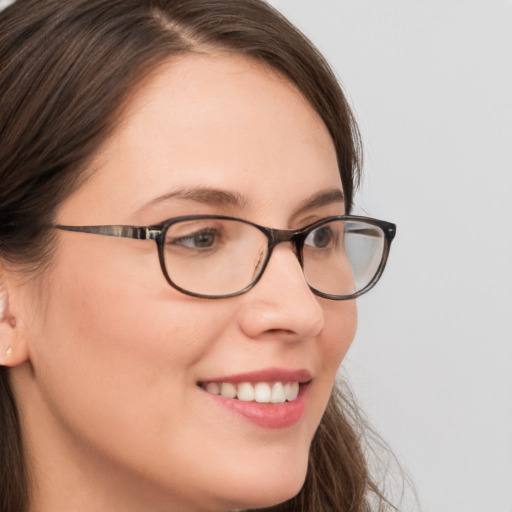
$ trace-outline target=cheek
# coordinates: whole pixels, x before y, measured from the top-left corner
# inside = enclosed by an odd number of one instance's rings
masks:
[[[162,355],[170,353],[178,366],[188,358],[194,358],[194,351],[201,348],[190,341],[201,339],[201,324],[189,321],[197,304],[173,289],[167,284],[159,266],[156,248],[153,244],[95,237],[91,242],[86,235],[79,238],[74,236],[72,250],[65,246],[56,271],[52,277],[52,288],[47,294],[48,302],[45,331],[57,335],[49,342],[62,343],[66,338],[64,350],[71,346],[101,360],[101,355],[108,353],[117,360],[133,357],[141,358],[141,362],[158,352]],[[90,242],[88,246],[83,243],[84,239]]]
[[[312,389],[315,398],[312,402],[315,412],[314,417],[319,421],[325,410],[335,381],[337,372],[342,361],[350,347],[355,335],[357,324],[357,312],[355,300],[337,302],[324,300],[323,304],[325,321],[324,328],[318,342],[318,356],[320,360],[317,365],[319,369],[317,380]],[[316,429],[318,423],[313,427]]]
[[[136,256],[139,260],[123,267],[123,258],[89,248],[84,258],[62,256],[57,269],[50,277],[45,312],[38,333],[34,333],[33,362],[41,392],[50,411],[64,423],[69,431],[78,432],[91,443],[124,449],[114,437],[123,432],[128,433],[125,425],[131,425],[131,434],[136,435],[148,428],[156,432],[177,430],[187,416],[187,394],[191,384],[194,365],[221,334],[229,318],[204,310],[204,305],[173,290],[165,281],[157,262],[153,266],[144,253]],[[133,268],[145,269],[134,275]],[[94,261],[102,262],[101,266],[93,266]]]
[[[325,305],[324,310],[325,319],[323,351],[325,370],[330,374],[335,373],[351,345],[356,333],[357,325],[357,309],[355,300],[339,301],[340,302],[330,301]]]

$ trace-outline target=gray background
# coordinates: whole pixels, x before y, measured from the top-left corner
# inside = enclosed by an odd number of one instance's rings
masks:
[[[0,0],[0,10],[1,10],[14,2],[14,0]]]
[[[327,57],[341,79],[359,121],[366,149],[365,181],[357,199],[357,210],[398,223],[398,233],[383,280],[370,294],[359,299],[359,332],[344,365],[369,418],[408,468],[418,491],[422,510],[434,512],[510,512],[512,508],[512,34],[512,2],[505,0],[275,0],[271,2],[306,33]]]

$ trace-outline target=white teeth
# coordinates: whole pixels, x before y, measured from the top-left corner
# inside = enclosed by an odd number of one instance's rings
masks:
[[[239,400],[246,401],[253,401],[255,398],[255,392],[253,386],[249,383],[243,383],[238,385],[238,389],[237,396]]]
[[[299,384],[296,382],[292,382],[294,383],[291,383],[289,388],[287,392],[286,391],[286,396],[289,401],[292,401],[296,399],[298,395],[299,389]]]
[[[255,401],[258,403],[283,403],[286,401],[292,401],[296,399],[300,390],[298,382],[290,382],[284,383],[280,382],[270,383],[262,382],[254,384],[248,382],[237,384],[226,382],[222,383],[214,382],[210,382],[201,385],[207,392],[225,397],[231,399],[237,398],[242,401]]]
[[[255,401],[259,403],[267,403],[271,402],[271,389],[268,383],[257,383],[254,388]]]
[[[284,387],[282,383],[280,382],[276,382],[272,388],[271,401],[273,403],[282,403],[286,401],[286,397],[284,391]]]
[[[234,384],[230,383],[222,383],[221,388],[221,395],[226,398],[235,398],[237,395],[237,390]]]

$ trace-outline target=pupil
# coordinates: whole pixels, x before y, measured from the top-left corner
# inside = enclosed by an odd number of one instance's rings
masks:
[[[204,231],[197,234],[196,234],[194,238],[196,247],[210,247],[213,243],[214,239],[214,235],[213,231]]]
[[[330,231],[326,228],[322,228],[324,229],[319,229],[314,232],[313,235],[314,246],[319,248],[323,248],[327,246],[329,243],[331,238],[330,235]]]

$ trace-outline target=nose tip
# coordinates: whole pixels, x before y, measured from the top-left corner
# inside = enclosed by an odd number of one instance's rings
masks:
[[[276,248],[260,281],[247,295],[248,305],[243,318],[242,327],[246,334],[254,338],[266,333],[278,334],[289,340],[301,340],[313,338],[321,332],[324,326],[324,314],[323,309],[318,300],[311,290],[305,279],[301,266],[293,251],[285,246]]]

